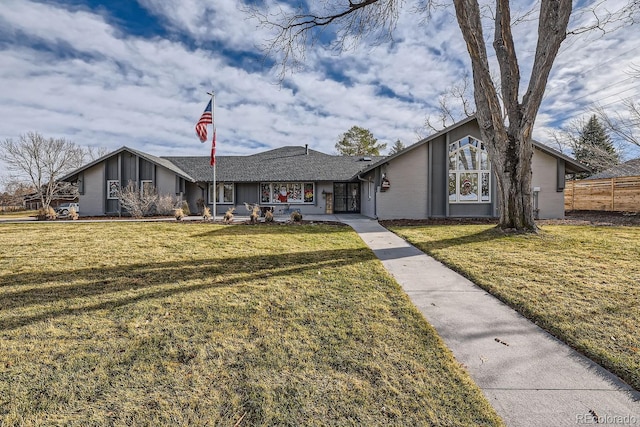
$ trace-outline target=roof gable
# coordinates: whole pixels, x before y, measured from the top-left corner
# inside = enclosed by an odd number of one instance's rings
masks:
[[[390,156],[378,161],[364,169],[362,173],[368,172],[400,156],[405,155],[415,149],[431,142],[457,128],[461,127],[466,124],[477,120],[475,116],[471,116],[466,118],[407,147]],[[566,169],[569,173],[584,172],[590,171],[586,166],[576,160],[569,157],[560,152],[549,147],[535,140],[532,140],[534,148],[538,149],[552,156],[565,161]]]
[[[67,174],[60,179],[60,181],[64,181],[112,157],[124,152],[129,152],[146,160],[152,163],[163,167],[173,172],[186,180],[194,182],[194,179],[187,173],[174,164],[165,159],[158,157],[124,146],[97,159]]]

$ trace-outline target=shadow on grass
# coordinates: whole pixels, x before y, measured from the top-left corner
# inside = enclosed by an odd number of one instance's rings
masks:
[[[115,266],[106,268],[51,271],[39,273],[21,273],[4,276],[5,286],[24,287],[20,290],[0,293],[0,330],[14,329],[47,319],[105,309],[112,309],[144,300],[162,298],[178,294],[235,285],[254,280],[272,281],[284,277],[349,265],[376,258],[369,249],[354,249],[328,250],[297,253],[216,258],[194,261],[157,262]],[[12,315],[8,310],[27,308],[31,306],[43,306],[38,314]],[[75,307],[60,307],[61,304],[72,304],[74,299],[88,299],[88,301],[76,301],[83,306]],[[63,280],[82,283],[46,286],[46,282],[59,282]],[[126,291],[143,292],[139,294],[123,297],[116,295]],[[195,284],[180,284],[191,280],[201,281]],[[104,301],[104,296],[112,296],[108,301]],[[164,289],[155,289],[161,285]]]
[[[426,251],[433,251],[452,247],[467,244],[487,242],[506,237],[506,236],[503,232],[496,228],[490,228],[490,229],[475,233],[462,236],[444,239],[428,241],[415,241],[413,244]],[[428,229],[423,232],[428,235]]]
[[[293,235],[310,234],[314,234],[353,233],[353,229],[345,224],[327,223],[316,223],[312,224],[302,223],[303,224],[272,222],[274,223],[244,224],[236,224],[221,226],[214,228],[204,232],[193,235],[194,237],[231,236],[252,235],[289,234]]]

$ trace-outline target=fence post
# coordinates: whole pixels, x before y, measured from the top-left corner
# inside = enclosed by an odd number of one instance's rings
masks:
[[[611,211],[615,211],[615,177],[612,177],[611,180]]]

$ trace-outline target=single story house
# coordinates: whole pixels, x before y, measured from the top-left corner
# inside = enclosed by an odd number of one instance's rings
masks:
[[[247,156],[216,156],[216,190],[212,189],[213,173],[208,156],[188,157],[158,157],[129,148],[123,147],[92,162],[61,179],[78,184],[80,206],[83,215],[112,215],[122,213],[117,196],[118,189],[133,181],[142,191],[154,187],[160,195],[170,194],[188,202],[191,211],[196,213],[199,202],[212,205],[215,196],[217,214],[233,207],[244,213],[244,203],[273,207],[276,214],[298,209],[302,214],[357,213],[380,219],[419,219],[441,217],[497,217],[498,213],[495,182],[476,120],[472,117],[457,123],[390,156],[344,156],[330,155],[300,146],[289,146]],[[563,218],[563,213],[565,175],[589,170],[585,166],[561,153],[536,142],[533,160],[533,179],[534,201],[539,218]]]

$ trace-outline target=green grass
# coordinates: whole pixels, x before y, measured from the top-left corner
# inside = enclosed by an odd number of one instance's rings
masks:
[[[435,258],[463,274],[522,313],[559,338],[614,372],[636,389],[640,389],[640,227],[548,226],[544,226],[540,235],[503,235],[488,225],[458,225],[450,226],[394,227],[392,230]]]
[[[500,420],[474,384],[398,286],[350,228],[326,226],[223,226],[200,223],[45,223],[0,225],[0,425],[219,425],[223,426],[300,425],[502,425]]]

